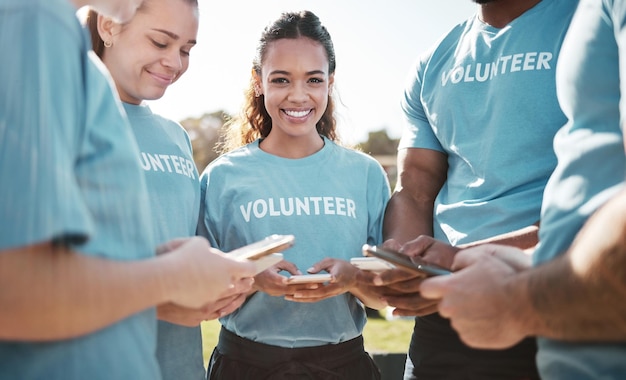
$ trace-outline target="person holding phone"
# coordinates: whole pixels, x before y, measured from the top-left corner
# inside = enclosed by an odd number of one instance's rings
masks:
[[[534,254],[533,268],[521,251],[508,247],[491,245],[460,251],[453,264],[458,271],[453,277],[427,280],[421,286],[423,295],[438,302],[440,313],[450,319],[464,341],[474,347],[493,349],[511,346],[526,336],[538,336],[539,347],[537,361],[542,379],[623,379],[626,372],[626,305],[623,300],[626,289],[626,164],[624,131],[626,82],[626,62],[621,59],[626,52],[626,0],[581,0],[565,39],[557,69],[557,89],[560,103],[569,120],[553,140],[559,162],[546,188],[543,203],[540,243]]]
[[[145,101],[161,98],[169,86],[177,81],[188,70],[191,51],[196,44],[198,27],[198,0],[144,0],[144,5],[131,20],[122,24],[91,10],[87,19],[95,52],[102,60],[111,74],[129,120],[140,151],[138,160],[145,175],[148,191],[148,198],[153,217],[151,227],[158,242],[165,242],[174,238],[194,236],[197,226],[200,198],[199,175],[194,163],[190,139],[181,124],[152,113]],[[158,305],[157,356],[164,379],[203,379],[205,375],[200,324],[203,320],[214,319],[235,309],[243,303],[247,289],[241,288],[242,292],[234,294],[198,309],[185,308],[172,303]]]
[[[557,101],[555,75],[561,45],[577,3],[570,0],[477,0],[477,13],[455,27],[419,57],[411,70],[401,105],[407,123],[398,148],[398,181],[386,212],[384,224],[385,246],[449,269],[459,248],[491,241],[531,250],[537,243],[543,190],[557,162],[552,145],[553,136],[567,121]],[[416,316],[405,373],[406,379],[537,379],[535,338],[528,338],[505,350],[476,350],[464,344],[446,319],[437,314],[437,302],[421,297],[420,286],[423,276],[412,276],[401,270],[392,270],[375,278],[381,296],[398,316]]]
[[[135,0],[7,0],[0,3],[0,47],[2,51],[0,77],[0,176],[4,179],[0,191],[0,351],[0,379],[160,379],[160,371],[154,354],[156,349],[156,322],[154,306],[169,303],[191,308],[199,308],[250,287],[254,266],[232,260],[210,247],[204,238],[175,239],[159,245],[153,234],[146,182],[139,161],[140,154],[106,70],[92,52],[88,36],[76,17],[77,8],[89,5],[122,22],[130,20],[137,9],[144,11],[145,3]]]
[[[308,11],[283,14],[263,31],[254,61],[242,116],[229,125],[224,148],[226,152],[206,168],[201,177],[203,196],[199,231],[215,246],[225,251],[254,241],[273,233],[295,235],[295,244],[284,256],[286,260],[254,277],[256,290],[237,311],[220,319],[222,326],[219,341],[209,363],[208,379],[257,379],[280,375],[321,379],[334,378],[379,379],[380,375],[370,356],[364,351],[362,333],[366,318],[363,303],[375,307],[383,306],[374,299],[369,299],[360,291],[355,277],[359,270],[348,262],[351,257],[360,256],[362,244],[380,244],[382,237],[382,217],[390,191],[385,171],[373,158],[338,144],[332,94],[336,61],[331,37],[316,15]],[[288,284],[288,275],[305,273],[329,272],[332,280],[321,283]]]

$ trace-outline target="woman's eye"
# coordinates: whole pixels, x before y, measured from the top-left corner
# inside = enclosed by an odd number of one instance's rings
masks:
[[[323,83],[324,81],[323,79],[319,78],[311,78],[309,81],[312,83]]]
[[[158,42],[154,40],[151,40],[154,45],[155,46],[160,49],[166,48],[167,46],[167,44],[163,44]]]
[[[190,51],[181,50],[181,54],[184,56],[190,56]]]
[[[285,78],[275,78],[271,80],[271,83],[281,84],[288,83],[288,80]]]

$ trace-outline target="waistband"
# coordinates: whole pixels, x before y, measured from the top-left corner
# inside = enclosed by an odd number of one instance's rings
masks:
[[[287,348],[259,343],[239,336],[222,327],[220,333],[217,348],[222,355],[228,356],[260,368],[270,368],[281,363],[293,361],[312,363],[324,363],[324,367],[331,368],[340,366],[357,359],[365,353],[363,341],[363,337],[359,336],[348,341],[335,344],[330,344],[319,346],[309,347]]]

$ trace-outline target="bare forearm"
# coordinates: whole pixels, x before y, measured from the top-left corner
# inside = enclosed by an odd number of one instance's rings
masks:
[[[376,293],[372,293],[364,289],[355,288],[351,292],[354,296],[358,298],[364,305],[372,309],[380,310],[387,306],[384,302],[382,302]]]
[[[528,278],[528,287],[533,305],[542,324],[538,324],[537,334],[553,338],[567,340],[595,340],[622,341],[626,339],[626,254],[626,192],[622,192],[594,214],[581,231],[567,253],[563,256],[538,268]]]
[[[159,276],[154,276],[158,263],[153,260],[138,262],[115,262],[73,253],[50,244],[43,244],[22,249],[6,251],[0,254],[0,328],[0,339],[17,340],[48,340],[70,338],[91,332],[166,300]]]
[[[385,214],[383,226],[383,235],[385,240],[393,239],[402,244],[412,240],[421,235],[433,236],[433,222],[432,218],[433,212],[433,205],[432,200],[428,201],[420,202],[404,192],[400,191],[393,194],[388,204]]]
[[[511,232],[494,236],[490,238],[461,245],[457,247],[463,249],[483,244],[494,244],[505,245],[519,248],[523,250],[533,249],[538,244],[538,237],[539,223]]]
[[[393,239],[402,244],[412,240],[421,235],[433,236],[433,212],[435,199],[446,179],[447,173],[447,156],[441,152],[425,149],[405,149],[398,152],[398,180],[395,191],[388,204],[385,214],[383,226],[383,235],[385,239]]]

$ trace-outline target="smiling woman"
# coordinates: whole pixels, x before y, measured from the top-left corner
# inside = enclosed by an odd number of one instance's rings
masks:
[[[124,103],[139,104],[145,100],[153,100],[161,98],[169,86],[188,70],[190,50],[196,45],[196,37],[198,29],[198,21],[197,0],[147,0],[142,4],[132,22],[121,24],[102,16],[96,16],[95,11],[89,18],[89,22],[94,50],[103,61],[113,76],[121,99]]]
[[[382,307],[378,300],[365,294],[357,285],[358,269],[350,264],[349,258],[360,255],[360,249],[364,242],[381,242],[382,214],[389,196],[389,186],[383,168],[371,157],[338,144],[332,92],[335,76],[335,51],[329,32],[311,11],[284,13],[264,29],[258,42],[241,116],[229,123],[227,152],[208,166],[201,177],[203,193],[199,232],[224,251],[253,242],[272,233],[295,235],[297,242],[281,262],[255,276],[255,287],[258,291],[248,297],[242,307],[221,319],[223,327],[209,367],[209,379],[250,379],[269,378],[278,375],[298,377],[308,374],[313,378],[336,378],[381,379],[373,360],[364,350],[362,333],[366,318],[363,304],[373,307]],[[286,277],[305,273],[312,274],[327,272],[332,281],[313,284],[290,284]]]
[[[195,235],[200,198],[199,177],[193,161],[190,140],[184,129],[177,123],[154,114],[143,101],[160,99],[169,87],[187,71],[190,61],[190,52],[196,44],[198,25],[198,0],[144,0],[135,17],[129,22],[121,24],[91,11],[88,18],[94,49],[110,71],[140,149],[139,161],[148,185],[150,205],[153,212],[153,231],[159,241]],[[217,317],[219,310],[227,305],[234,309],[244,300],[237,295],[234,300],[220,301],[201,310],[186,309],[172,304],[160,305],[157,310],[159,320],[158,333],[157,357],[164,380],[181,378],[193,380],[204,379],[201,345],[200,321]]]

